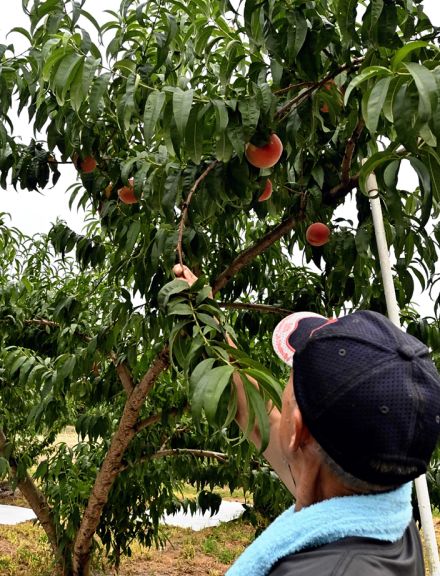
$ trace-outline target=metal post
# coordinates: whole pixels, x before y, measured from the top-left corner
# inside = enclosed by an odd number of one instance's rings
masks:
[[[385,296],[389,319],[400,328],[400,312],[397,301],[393,280],[388,248],[386,240],[381,204],[378,193],[377,182],[375,175],[372,172],[367,179],[367,186],[370,202],[383,282]],[[418,504],[430,570],[430,576],[440,576],[440,563],[427,483],[426,476],[423,475],[415,480],[415,485]]]

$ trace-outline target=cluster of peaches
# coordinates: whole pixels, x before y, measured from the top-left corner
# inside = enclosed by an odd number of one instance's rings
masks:
[[[269,138],[268,143],[260,147],[248,143],[245,150],[245,155],[249,163],[255,167],[262,169],[273,167],[279,160],[283,151],[283,146],[279,137],[273,132]],[[314,222],[306,229],[306,239],[309,244],[313,246],[322,246],[328,242],[330,235],[330,230],[326,224],[319,222]],[[138,202],[134,189],[134,179],[130,177],[128,184],[118,189],[118,196],[121,202],[128,204],[134,204]],[[95,158],[88,156],[81,158],[75,155],[73,161],[78,170],[85,174],[91,173],[96,169],[97,165]],[[264,190],[257,200],[260,202],[267,200],[271,197],[273,189],[271,179],[267,178]],[[113,186],[111,182],[103,193],[108,197],[111,193]]]
[[[274,166],[279,160],[283,151],[283,146],[279,137],[272,133],[267,144],[261,147],[258,147],[248,142],[245,152],[246,157],[249,163],[255,167],[260,168],[269,168]],[[330,235],[330,230],[326,224],[319,222],[314,222],[306,229],[306,239],[309,244],[316,247],[323,246],[328,242]],[[270,198],[273,188],[271,180],[268,178],[264,189],[261,195],[259,196],[258,201],[262,202]]]

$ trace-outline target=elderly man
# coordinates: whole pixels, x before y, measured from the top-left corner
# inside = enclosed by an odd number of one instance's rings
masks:
[[[227,572],[228,576],[303,576],[344,575],[419,576],[425,573],[420,539],[411,514],[411,480],[425,472],[440,433],[440,377],[429,356],[429,351],[420,341],[397,328],[385,316],[369,311],[359,311],[337,319],[328,319],[316,314],[304,312],[295,313],[283,319],[273,333],[273,349],[292,370],[283,394],[281,413],[275,407],[270,410],[270,441],[264,455],[295,498],[295,505],[280,516],[250,545]],[[246,428],[248,415],[243,387],[239,377],[234,376],[238,397],[237,423]],[[174,274],[192,284],[196,278],[188,268],[175,265]],[[256,445],[260,445],[258,429],[254,428],[251,439]]]

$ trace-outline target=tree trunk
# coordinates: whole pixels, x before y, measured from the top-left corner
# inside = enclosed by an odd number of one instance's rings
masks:
[[[118,428],[112,439],[108,452],[98,473],[76,537],[73,552],[73,576],[89,576],[90,566],[90,556],[92,547],[93,537],[98,526],[102,511],[107,501],[111,489],[117,476],[121,470],[121,463],[125,452],[136,432],[136,423],[141,409],[147,396],[159,375],[169,367],[169,352],[168,347],[164,347],[156,357],[149,369],[141,380],[134,388],[132,393],[127,399]]]

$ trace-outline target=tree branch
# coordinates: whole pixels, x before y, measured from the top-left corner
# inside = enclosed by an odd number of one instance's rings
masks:
[[[232,262],[215,280],[212,287],[213,296],[226,285],[230,279],[255,258],[277,241],[284,235],[294,228],[297,222],[295,216],[290,216],[261,238],[254,244],[239,254]]]
[[[328,74],[321,80],[313,84],[306,90],[288,102],[277,111],[275,115],[279,120],[283,120],[292,107],[298,106],[307,99],[317,90],[323,86],[329,81],[335,78],[339,74],[345,70],[357,67],[363,60],[363,58],[355,58],[352,62],[342,65],[335,71]],[[294,84],[287,88],[295,88]],[[282,93],[282,91],[278,91],[278,93]],[[302,83],[299,86],[306,84]]]
[[[350,181],[350,177],[351,165],[354,152],[357,143],[365,126],[364,119],[360,118],[351,136],[347,141],[342,162],[341,171],[341,184],[346,185]]]
[[[222,462],[228,462],[228,456],[224,453],[200,449],[178,448],[174,449],[164,449],[136,461],[136,464],[140,463],[144,463],[155,459],[172,456],[187,455],[203,458],[212,458]],[[118,472],[122,472],[132,467],[134,464],[121,464],[120,471]]]
[[[355,188],[358,186],[359,178],[359,173],[352,177],[344,184],[342,182],[332,188],[326,195],[328,200],[330,200],[333,202],[344,197]]]
[[[64,568],[64,564],[61,552],[59,548],[58,541],[56,533],[56,529],[51,517],[51,510],[46,500],[44,495],[38,488],[27,472],[22,480],[17,477],[17,462],[13,456],[9,456],[8,461],[11,468],[12,475],[18,480],[17,485],[23,495],[29,504],[46,534],[57,563],[59,573],[61,574]],[[0,430],[0,454],[3,455],[8,442],[4,432],[1,428]]]
[[[156,357],[142,379],[136,385],[127,400],[120,420],[118,428],[113,437],[108,451],[95,480],[75,541],[73,549],[73,576],[80,576],[83,572],[84,565],[89,566],[90,560],[90,553],[93,536],[97,528],[102,511],[108,500],[109,493],[120,470],[122,459],[127,448],[136,433],[136,423],[141,409],[145,400],[160,374],[169,367],[169,349],[165,346]]]
[[[255,303],[231,302],[216,302],[220,307],[234,309],[239,309],[252,310],[265,313],[276,314],[286,316],[292,313],[292,310],[287,309],[274,306]]]
[[[213,168],[218,164],[218,160],[213,160],[208,166],[196,180],[189,193],[183,205],[182,213],[179,225],[178,240],[176,248],[178,255],[180,265],[183,266],[183,253],[182,248],[183,234],[186,220],[190,203],[191,203],[192,197],[199,185],[206,177]]]
[[[157,423],[162,421],[163,418],[163,414],[155,414],[138,422],[135,427],[135,433],[139,433],[140,431]],[[173,410],[167,411],[167,415],[174,416],[178,414],[178,409],[171,409]]]
[[[110,356],[120,380],[128,397],[132,392],[134,387],[133,382],[132,376],[127,366],[124,362],[118,362],[115,352],[111,352]]]

